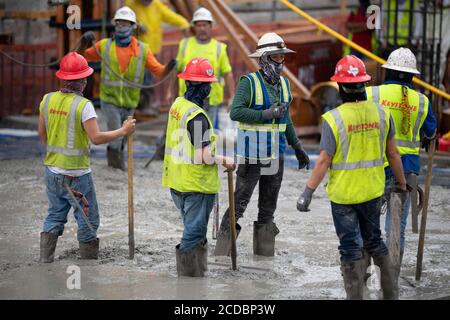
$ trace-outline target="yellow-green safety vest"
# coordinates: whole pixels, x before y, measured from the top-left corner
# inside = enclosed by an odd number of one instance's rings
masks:
[[[52,92],[45,95],[40,105],[40,112],[44,115],[47,137],[47,151],[44,164],[48,166],[54,166],[68,170],[75,169],[85,169],[90,167],[89,149],[90,145],[89,138],[82,125],[82,112],[89,100],[73,93]]]
[[[131,57],[127,68],[123,74],[120,69],[116,53],[116,45],[114,40],[110,39],[103,39],[101,42],[101,55],[102,53],[101,70],[100,99],[105,102],[110,103],[116,106],[126,108],[136,108],[139,102],[140,94],[141,89],[133,86],[117,77],[107,66],[110,66],[115,73],[119,74],[128,81],[140,84],[144,83],[145,65],[149,46],[138,40],[139,54],[140,55]]]
[[[219,192],[220,188],[220,184],[217,164],[198,164],[194,162],[195,149],[189,138],[189,133],[187,129],[188,122],[198,115],[203,114],[207,117],[210,127],[210,136],[211,146],[213,155],[215,151],[215,137],[211,121],[206,113],[202,108],[191,102],[183,97],[178,97],[170,108],[166,136],[164,163],[164,168],[162,180],[162,185],[180,192],[195,192],[207,194],[215,194]]]
[[[199,57],[206,58],[211,64],[214,70],[214,74],[219,81],[211,83],[211,92],[209,96],[209,106],[216,106],[223,103],[224,95],[224,80],[220,72],[220,64],[219,64],[221,55],[226,54],[226,45],[212,38],[208,44],[199,44],[194,36],[188,38],[184,38],[180,43],[178,58],[181,53],[181,61],[178,61],[178,68],[181,72],[187,64],[194,58]],[[186,90],[185,80],[179,78],[179,96],[183,96]]]
[[[327,122],[333,133],[336,143],[336,150],[329,171],[329,180],[326,190],[332,202],[340,204],[357,204],[366,202],[381,196],[384,192],[385,182],[384,161],[389,125],[389,111],[370,101],[365,101],[354,103],[346,103],[322,115],[323,120]]]
[[[426,96],[405,86],[397,84],[387,84],[379,86],[366,88],[367,99],[379,104],[389,111],[394,121],[396,132],[395,138],[398,149],[401,156],[407,154],[419,155],[421,142],[420,141],[420,130],[428,114],[428,107],[429,101]],[[402,102],[402,87],[406,88],[407,92],[407,99]]]

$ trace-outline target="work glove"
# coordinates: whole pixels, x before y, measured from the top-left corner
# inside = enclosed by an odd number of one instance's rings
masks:
[[[436,129],[432,137],[430,138],[429,138],[426,136],[425,135],[422,139],[421,148],[425,149],[426,152],[428,152],[429,147],[431,143],[435,143],[436,137]]]
[[[307,186],[306,186],[303,192],[299,197],[297,201],[297,210],[301,212],[307,212],[311,210],[308,208],[311,202],[313,193],[314,193],[315,189],[312,189]]]
[[[400,184],[398,183],[396,183],[394,188],[393,191],[395,193],[401,193],[399,194],[411,192],[414,189],[408,184],[406,184],[406,190],[404,190],[400,188]]]
[[[173,59],[169,61],[165,67],[165,69],[164,74],[168,74],[170,72],[176,67],[177,63],[176,59]]]
[[[278,103],[276,103],[272,104],[270,108],[262,111],[262,118],[266,120],[271,119],[284,117],[285,111],[286,113],[286,108]]]
[[[82,43],[87,46],[88,46],[92,45],[93,41],[95,41],[96,38],[94,32],[92,31],[86,31],[82,36]]]
[[[305,166],[307,170],[309,170],[310,160],[307,154],[304,150],[300,141],[299,141],[294,145],[292,146],[295,152],[295,155],[299,163],[299,170],[304,168]]]

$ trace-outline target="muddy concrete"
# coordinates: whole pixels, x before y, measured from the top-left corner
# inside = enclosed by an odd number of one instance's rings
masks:
[[[39,264],[39,236],[46,213],[47,206],[41,158],[0,161],[0,299],[344,299],[345,295],[339,268],[338,243],[332,220],[329,202],[322,184],[315,193],[310,213],[299,213],[295,208],[296,199],[310,173],[286,168],[276,214],[276,222],[281,232],[277,237],[275,258],[254,257],[252,253],[252,225],[257,213],[257,189],[241,222],[243,229],[238,239],[238,271],[231,271],[229,257],[217,258],[211,255],[216,241],[212,239],[212,223],[209,224],[208,239],[210,245],[209,270],[206,278],[177,278],[174,247],[179,241],[182,231],[182,222],[167,190],[161,187],[162,162],[154,162],[146,169],[142,169],[147,159],[137,159],[135,163],[135,228],[136,252],[134,260],[128,260],[127,173],[107,167],[104,159],[93,159],[92,168],[102,222],[98,234],[100,240],[100,258],[96,261],[83,261],[78,259],[78,246],[75,219],[70,212],[65,232],[58,242],[54,264]],[[401,299],[431,299],[450,296],[450,204],[449,189],[433,185],[431,196],[424,256],[422,281],[414,281],[418,234],[412,234],[409,226],[401,283]],[[71,274],[67,273],[69,266],[79,266],[81,276],[80,289],[67,289]],[[222,215],[227,206],[226,176],[221,172],[222,188],[220,196],[220,211]],[[368,292],[368,299],[376,299],[379,292],[375,289]]]

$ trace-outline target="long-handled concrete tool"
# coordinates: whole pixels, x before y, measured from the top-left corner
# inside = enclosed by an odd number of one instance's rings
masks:
[[[235,218],[234,193],[233,174],[233,170],[227,170],[228,178],[228,185],[229,201],[230,223],[230,227],[231,235],[230,239],[231,243],[230,253],[232,262],[232,270],[236,270],[237,269],[236,262],[236,254],[237,256],[236,247],[236,230],[235,225],[236,227]]]
[[[134,168],[133,157],[133,134],[130,134],[127,139],[128,157],[128,213],[129,235],[129,260],[134,258],[135,245],[134,232],[134,210],[133,187],[133,172]],[[132,120],[132,116],[128,116],[128,121]]]

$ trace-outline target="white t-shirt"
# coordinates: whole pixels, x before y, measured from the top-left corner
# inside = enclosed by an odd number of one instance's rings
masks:
[[[92,171],[91,168],[83,169],[69,170],[53,166],[47,166],[48,168],[52,173],[59,174],[76,177],[79,177],[89,173]],[[86,122],[88,120],[93,118],[97,118],[97,115],[93,105],[91,102],[87,102],[82,112],[82,123]]]

